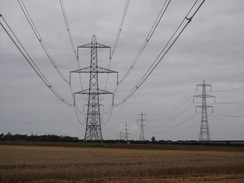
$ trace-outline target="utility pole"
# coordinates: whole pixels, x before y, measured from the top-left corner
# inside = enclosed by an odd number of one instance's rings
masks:
[[[199,86],[202,87],[202,94],[200,95],[194,95],[193,98],[197,97],[202,99],[202,105],[196,106],[196,110],[199,106],[199,108],[202,108],[201,119],[201,124],[200,128],[199,141],[209,141],[211,140],[209,128],[208,119],[207,108],[212,108],[213,110],[213,107],[209,105],[207,105],[207,98],[216,97],[211,95],[206,94],[206,87],[210,87],[212,92],[212,85],[206,84],[205,81],[204,79],[202,84],[200,84],[196,85],[196,92]]]
[[[86,117],[86,127],[84,140],[103,140],[101,126],[101,116],[100,109],[101,103],[100,105],[99,95],[104,94],[113,94],[113,93],[105,90],[99,89],[99,85],[98,74],[101,73],[119,73],[115,71],[114,71],[104,68],[98,66],[98,58],[97,49],[100,48],[106,48],[110,49],[110,59],[111,57],[111,47],[98,43],[97,42],[95,34],[94,36],[93,34],[91,43],[90,43],[83,45],[77,47],[77,51],[80,48],[87,48],[91,49],[90,58],[90,66],[86,67],[76,70],[70,72],[70,76],[72,72],[73,73],[86,73],[90,74],[89,83],[89,88],[78,92],[73,93],[75,94],[79,94],[88,95],[88,99]],[[77,57],[78,59],[78,54]]]
[[[144,135],[144,128],[145,124],[144,126],[144,121],[148,121],[144,118],[145,114],[143,114],[143,112],[140,114],[138,114],[139,118],[137,121],[140,121],[140,126],[139,124],[140,128],[140,139],[138,140],[143,141],[145,140]]]

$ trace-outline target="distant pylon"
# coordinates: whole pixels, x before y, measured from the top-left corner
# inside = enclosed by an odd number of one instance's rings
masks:
[[[197,109],[197,107],[202,108],[201,119],[201,124],[200,128],[199,141],[209,141],[211,140],[209,127],[208,120],[207,108],[212,108],[212,106],[208,105],[207,104],[207,100],[205,99],[212,97],[216,97],[211,95],[206,94],[206,87],[211,87],[211,92],[212,90],[212,85],[206,84],[204,79],[202,84],[200,84],[196,85],[196,91],[198,87],[198,86],[202,87],[202,94],[200,95],[194,95],[194,97],[198,97],[202,99],[202,105],[196,106]]]
[[[144,118],[145,114],[143,114],[143,112],[140,114],[138,114],[139,118],[137,121],[140,121],[140,126],[139,124],[140,128],[140,136],[139,140],[142,141],[146,140],[145,139],[144,134],[144,128],[145,124],[144,126],[144,121],[148,121]]]
[[[128,135],[129,136],[128,130],[129,132],[128,126],[126,121],[126,124],[123,126],[126,127],[122,130],[126,131],[124,133],[124,140],[126,141],[130,140],[129,139]]]
[[[101,104],[100,105],[99,95],[104,94],[114,94],[110,92],[100,89],[99,90],[99,85],[98,74],[101,73],[118,73],[115,71],[110,70],[98,66],[98,59],[97,48],[109,48],[110,50],[110,56],[111,54],[111,48],[108,46],[101,44],[97,43],[96,36],[94,35],[93,34],[91,43],[86,44],[81,46],[78,46],[77,49],[82,48],[89,48],[91,49],[90,60],[90,66],[80,69],[69,72],[72,73],[89,73],[90,75],[89,84],[89,88],[75,93],[73,94],[83,94],[88,95],[88,100],[86,118],[86,127],[84,140],[103,140],[101,126],[102,119],[101,118],[100,108]]]

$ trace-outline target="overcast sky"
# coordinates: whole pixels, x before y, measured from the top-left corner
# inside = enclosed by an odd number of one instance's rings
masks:
[[[129,139],[138,140],[140,135],[138,116],[142,112],[146,115],[145,130],[145,139],[150,140],[153,135],[158,140],[199,140],[201,114],[201,107],[195,111],[195,106],[202,104],[200,98],[196,98],[193,104],[193,95],[201,95],[201,86],[196,93],[196,85],[205,81],[213,87],[207,87],[207,93],[216,97],[216,104],[213,98],[208,99],[208,105],[213,105],[213,111],[209,108],[208,113],[209,127],[212,140],[244,140],[244,32],[244,0],[207,0],[170,50],[146,81],[131,98],[121,105],[114,108],[111,118],[107,121],[109,108],[111,103],[111,96],[101,97],[101,102],[105,106],[100,110],[104,112],[102,130],[104,139],[118,139],[125,126],[126,121],[129,126]],[[0,29],[0,133],[43,134],[51,134],[75,136],[84,139],[85,125],[79,124],[73,108],[62,103],[46,86],[26,61],[1,26]],[[65,7],[75,47],[91,42],[91,37],[95,34],[99,43],[113,47],[118,32],[121,19],[124,10],[125,0],[96,0],[94,9],[94,1],[88,0],[64,0]],[[69,79],[69,71],[77,69],[76,61],[66,29],[59,1],[38,0],[34,1],[24,0],[25,5],[41,37],[52,57],[65,77]],[[128,9],[117,47],[114,53],[111,65],[111,69],[118,71],[120,80],[129,68],[146,38],[165,1],[159,0],[131,0]],[[166,12],[149,43],[138,61],[126,79],[119,85],[115,98],[115,104],[120,102],[135,86],[153,62],[195,1],[191,0],[172,0]],[[63,81],[54,68],[43,50],[22,11],[17,1],[0,0],[0,12],[35,62],[48,80],[64,99],[71,103],[73,102],[69,86]],[[99,66],[108,67],[109,61],[109,50],[98,51]],[[79,58],[81,67],[86,67],[89,63],[90,49],[82,49]],[[116,85],[116,75],[110,75],[107,90],[114,92]],[[72,88],[75,92],[81,90],[77,75],[72,75]],[[77,104],[81,112],[86,102],[87,96],[77,96]],[[99,84],[100,88],[104,90],[106,75],[101,74]],[[85,90],[88,86],[88,75],[82,74],[82,82]],[[82,123],[85,123],[84,113],[79,115]]]

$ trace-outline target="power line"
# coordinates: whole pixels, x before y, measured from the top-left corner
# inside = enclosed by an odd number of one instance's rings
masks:
[[[193,107],[193,103],[191,103],[191,104],[186,107],[186,108],[177,114],[172,117],[167,119],[163,124],[159,125],[155,125],[152,127],[161,128],[166,128],[174,126],[174,125],[163,127],[161,126],[164,125],[165,125],[169,123],[174,119],[178,117],[184,113],[188,111]]]
[[[196,0],[196,1],[191,8],[178,27],[174,33],[164,47],[158,56],[153,63],[146,72],[141,79],[137,84],[129,93],[125,98],[116,104],[115,105],[116,107],[122,104],[128,100],[140,87],[147,79],[154,70],[162,60],[168,52],[178,39],[182,33],[191,21],[195,15],[198,11],[205,1],[206,0],[203,0],[197,8],[189,18],[188,17],[191,12],[196,5],[198,1],[199,0]],[[187,21],[185,25],[181,28],[183,24],[186,20]]]
[[[22,44],[13,31],[5,19],[1,14],[0,16],[3,20],[7,26],[7,28],[0,22],[1,25],[4,30],[11,40],[15,45],[22,55],[39,77],[44,83],[51,91],[55,96],[65,104],[72,107],[73,105],[66,101],[53,87],[41,71],[35,63],[34,61],[28,53]],[[8,28],[12,34],[12,37],[7,29]]]
[[[164,132],[169,131],[183,124],[196,117],[197,115],[198,117],[198,113],[193,113],[193,114],[181,122],[173,126],[169,129],[164,131]]]
[[[108,123],[112,115],[114,108],[114,94],[113,97],[112,105],[110,106],[109,113],[108,117],[105,123],[102,124],[106,125]]]
[[[199,121],[197,121],[197,122],[189,126],[188,126],[185,128],[178,130],[179,131],[170,132],[166,133],[168,132],[164,133],[165,134],[173,134],[182,132],[189,129],[198,124],[199,124]],[[196,117],[195,115],[192,119]]]
[[[169,125],[169,129],[161,131],[160,133],[161,133],[164,132],[162,133],[170,131],[183,124],[190,121],[192,119],[199,115],[198,113],[194,113],[192,114],[184,120],[174,125],[170,126]]]
[[[60,70],[52,57],[45,44],[42,38],[35,25],[33,20],[30,15],[23,1],[24,0],[18,0],[18,2],[25,16],[33,31],[35,35],[43,49],[49,59],[56,70],[64,81],[68,84],[69,84],[69,87],[72,94],[73,100],[75,100],[72,87],[70,83],[64,76]],[[76,51],[74,45],[74,44],[70,30],[68,20],[65,12],[64,5],[62,0],[60,0],[60,3],[62,10],[67,30],[73,51],[75,55],[76,61],[77,59],[77,65],[79,69],[79,64],[78,57],[76,57]],[[74,101],[73,107],[77,118],[80,124],[84,124],[81,121],[81,120],[78,115],[78,111],[80,114],[80,112]],[[81,88],[83,88],[82,85],[82,81],[80,76],[80,80]]]
[[[244,101],[240,101],[236,102],[216,102],[216,104],[225,104],[230,105],[228,104],[233,105],[243,105],[244,103]]]
[[[124,75],[120,81],[119,84],[121,84],[129,74],[134,67],[137,62],[145,49],[150,40],[159,24],[167,9],[171,1],[171,0],[168,1],[168,4],[167,1],[168,0],[165,0],[165,1],[155,21],[146,38],[139,51],[133,61],[129,68]]]
[[[69,23],[66,12],[65,7],[63,1],[64,0],[59,0],[63,16],[66,28],[69,38],[73,52],[76,58],[77,56],[77,54],[73,39],[70,29]]]
[[[68,35],[71,45],[76,61],[77,65],[77,68],[80,69],[79,57],[78,50],[77,48],[77,52],[74,44],[72,33],[71,35],[71,33],[69,23],[66,12],[65,7],[63,1],[64,0],[59,0],[63,16],[66,28]],[[79,72],[79,78],[80,82],[81,90],[83,90],[83,87],[81,75]]]
[[[18,0],[18,2],[26,18],[34,33],[39,42],[47,56],[50,61],[55,69],[64,81],[68,84],[68,81],[62,73],[58,67],[56,63],[52,57],[45,44],[43,40],[34,23],[24,3],[22,0]]]
[[[176,111],[191,99],[192,99],[192,95],[193,95],[197,92],[195,92],[183,102],[171,111],[167,114],[159,118],[155,119],[150,119],[150,121],[159,121],[166,118],[172,114]]]
[[[117,47],[118,42],[119,40],[120,34],[121,34],[124,22],[127,12],[130,1],[131,0],[126,0],[125,6],[124,9],[120,23],[119,29],[114,43],[110,57],[109,62],[108,68],[110,69],[111,68],[111,64],[112,58],[114,54]],[[107,90],[107,86],[109,74],[108,72],[106,79],[105,90]],[[117,84],[118,86],[118,81]],[[102,99],[103,101],[103,98]]]
[[[130,1],[131,0],[126,0],[126,2],[124,8],[124,9],[120,23],[119,29],[112,49],[111,59],[112,58],[114,54],[117,47],[117,46],[121,32],[122,32],[122,29],[124,22],[127,12]]]
[[[217,112],[214,113],[210,115],[216,117],[225,117],[238,118],[243,118],[244,116],[236,115],[231,115]]]
[[[216,90],[211,92],[235,92],[244,91],[244,87],[239,87],[237,88],[233,88],[221,90]]]

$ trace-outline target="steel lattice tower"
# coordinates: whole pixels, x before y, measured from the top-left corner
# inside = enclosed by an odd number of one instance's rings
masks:
[[[126,131],[124,133],[124,140],[127,141],[129,140],[129,132],[128,134],[129,128],[128,130],[129,124],[128,126],[126,121],[126,124],[123,126],[126,128],[122,129],[122,130]]]
[[[216,97],[211,95],[206,94],[206,87],[211,87],[211,92],[212,90],[212,85],[206,84],[204,79],[202,84],[200,84],[196,85],[196,91],[198,87],[198,86],[202,87],[202,94],[200,95],[194,95],[194,97],[198,97],[202,99],[202,105],[196,106],[197,109],[197,107],[202,108],[201,117],[201,124],[200,128],[199,141],[209,141],[211,140],[209,127],[208,120],[207,108],[212,108],[212,106],[208,105],[207,104],[207,98],[214,97]]]
[[[99,95],[104,94],[114,94],[110,92],[100,89],[99,88],[99,81],[98,79],[99,73],[118,73],[118,72],[103,68],[98,66],[98,58],[97,49],[100,48],[109,48],[110,50],[110,58],[111,56],[111,47],[101,44],[97,43],[96,36],[94,35],[93,34],[91,43],[86,44],[81,46],[78,46],[77,49],[82,48],[89,48],[91,49],[90,58],[90,65],[91,66],[69,72],[72,73],[88,73],[90,74],[89,83],[89,89],[87,89],[74,93],[75,94],[83,94],[88,95],[87,111],[86,116],[86,127],[84,140],[103,140],[102,134],[101,123],[101,116],[100,109],[101,103],[100,105]]]
[[[140,128],[140,139],[138,140],[143,141],[145,140],[144,133],[144,128],[145,124],[144,126],[144,121],[148,121],[144,118],[145,114],[142,113],[137,115],[140,116],[140,119],[137,120],[140,121],[140,126],[139,124]]]

